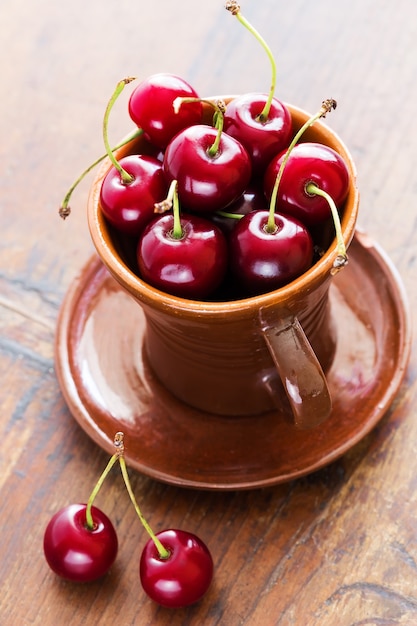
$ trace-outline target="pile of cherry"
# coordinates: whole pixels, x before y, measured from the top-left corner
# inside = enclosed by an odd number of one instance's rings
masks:
[[[319,191],[330,196],[339,210],[348,193],[349,173],[343,158],[329,146],[302,140],[287,151],[294,134],[291,115],[286,105],[274,97],[268,102],[268,94],[249,93],[226,102],[201,100],[191,85],[178,76],[160,72],[144,80],[130,94],[128,111],[147,143],[146,154],[132,154],[114,162],[102,183],[100,201],[103,214],[116,230],[135,239],[138,274],[145,282],[167,293],[190,299],[215,299],[227,283],[233,287],[229,292],[245,297],[274,290],[288,283],[309,269],[316,260],[313,233],[332,218],[328,201]],[[213,110],[212,124],[203,122],[204,107]]]

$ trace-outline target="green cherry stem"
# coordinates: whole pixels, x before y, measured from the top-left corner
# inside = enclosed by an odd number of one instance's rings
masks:
[[[170,551],[163,546],[161,542],[155,534],[144,517],[134,495],[128,474],[125,460],[123,454],[123,443],[122,448],[118,453],[119,462],[122,474],[129,496],[139,518],[143,526],[154,543],[159,555],[160,559],[168,559],[170,556]]]
[[[345,244],[343,238],[339,214],[333,198],[324,190],[318,187],[315,183],[311,182],[306,185],[306,192],[311,195],[316,195],[324,198],[328,203],[331,211],[336,233],[337,249],[337,255],[333,265],[332,275],[333,274],[340,270],[343,266],[347,264],[348,260]]]
[[[119,457],[119,453],[117,451],[109,460],[105,468],[95,486],[88,500],[86,508],[86,523],[87,529],[91,531],[94,530],[95,526],[91,511],[93,503],[104,481],[112,468],[117,461]]]
[[[241,214],[236,213],[232,213],[225,211],[221,210],[217,210],[219,211],[216,211],[216,214],[223,217],[232,219],[236,219],[238,220],[242,218],[244,216]]]
[[[127,184],[131,183],[134,179],[130,174],[123,169],[114,156],[108,140],[108,126],[109,116],[114,104],[126,85],[136,79],[133,77],[128,77],[118,82],[114,91],[107,105],[104,116],[103,123],[103,135],[104,143],[107,155],[112,163],[119,173],[121,178],[122,183]]]
[[[174,222],[172,230],[170,234],[173,239],[181,239],[184,234],[181,224],[180,215],[180,210],[178,194],[178,185],[177,180],[173,180],[170,185],[167,196],[164,200],[154,205],[154,212],[160,214],[161,214],[173,209],[173,214]]]
[[[277,72],[275,59],[270,48],[265,40],[261,35],[247,20],[241,13],[239,3],[235,0],[230,0],[226,2],[225,8],[232,13],[232,15],[236,17],[241,24],[254,36],[264,49],[269,59],[271,66],[271,84],[268,97],[263,109],[256,119],[260,122],[265,123],[268,119],[273,98],[275,93]]]
[[[220,99],[215,100],[196,98],[177,97],[173,103],[174,111],[177,113],[180,107],[184,104],[196,102],[201,102],[209,105],[214,108],[213,123],[214,128],[218,131],[216,138],[212,145],[207,151],[208,157],[215,158],[218,154],[221,137],[223,131],[224,119],[224,114],[226,110],[226,105],[224,101]]]
[[[107,152],[102,155],[86,168],[78,178],[74,182],[69,189],[59,209],[59,214],[61,218],[65,220],[70,215],[71,211],[69,204],[73,193],[75,189],[88,174],[108,156]],[[128,135],[119,143],[111,149],[112,153],[142,135],[144,131],[140,128],[137,128]]]
[[[274,217],[276,203],[278,191],[283,172],[293,149],[307,129],[315,123],[319,118],[325,118],[327,114],[337,107],[337,101],[331,98],[323,101],[321,106],[317,113],[310,117],[301,127],[294,136],[290,144],[287,149],[280,166],[274,185],[271,196],[270,203],[269,216],[266,228],[267,232],[271,233],[275,232],[276,228]]]

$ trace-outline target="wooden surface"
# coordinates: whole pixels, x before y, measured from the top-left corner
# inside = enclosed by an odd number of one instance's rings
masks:
[[[73,0],[69,3],[16,1],[0,3],[1,42],[0,169],[0,429],[2,446],[0,458],[0,623],[4,626],[80,624],[169,625],[332,626],[417,624],[417,420],[417,359],[413,350],[409,369],[395,402],[373,432],[341,459],[317,473],[290,483],[257,491],[229,493],[198,492],[167,486],[133,473],[133,487],[154,530],[169,526],[185,527],[199,534],[209,545],[215,562],[215,579],[209,594],[195,607],[174,612],[157,608],[141,591],[137,574],[140,551],[146,538],[117,473],[111,475],[96,503],[114,520],[121,541],[117,564],[103,580],[83,587],[56,579],[45,563],[42,550],[43,529],[53,513],[66,504],[87,498],[108,457],[82,431],[65,406],[54,371],[53,349],[55,322],[65,292],[93,251],[84,215],[89,182],[82,183],[74,198],[72,218],[62,223],[56,211],[69,185],[80,171],[102,153],[101,122],[105,105],[117,81],[127,75],[145,76],[158,71],[171,71],[186,77],[204,95],[268,89],[270,68],[262,49],[224,8],[222,1],[106,2]],[[328,123],[341,134],[356,160],[361,197],[360,225],[387,251],[402,277],[416,322],[417,214],[417,132],[414,125],[417,95],[417,5],[415,0],[370,0],[306,1],[246,0],[241,9],[270,43],[278,64],[278,97],[314,112],[325,97],[335,97],[340,105]],[[110,122],[113,143],[131,128],[122,97]]]

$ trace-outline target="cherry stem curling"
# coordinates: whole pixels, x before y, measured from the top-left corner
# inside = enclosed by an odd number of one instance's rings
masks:
[[[123,184],[128,184],[134,181],[134,177],[125,170],[123,168],[116,159],[110,146],[108,139],[108,126],[109,116],[114,104],[126,85],[136,79],[133,77],[128,77],[118,82],[112,96],[109,101],[106,108],[103,121],[103,138],[107,155],[112,163],[119,173]]]
[[[334,274],[347,264],[348,260],[345,243],[344,244],[339,214],[336,205],[332,197],[324,190],[317,186],[315,182],[311,182],[306,185],[306,193],[310,195],[316,195],[324,198],[328,203],[331,211],[336,233],[337,249],[337,254],[331,273]]]
[[[108,156],[107,152],[102,155],[87,167],[82,173],[74,182],[69,189],[59,209],[59,214],[61,218],[65,220],[70,215],[71,211],[69,204],[73,193],[75,189],[88,174]],[[144,131],[140,128],[137,128],[127,136],[119,143],[111,149],[112,153],[142,135]]]
[[[271,196],[268,222],[266,226],[266,230],[271,233],[275,231],[276,228],[274,216],[278,191],[283,172],[293,149],[307,129],[311,126],[318,120],[324,117],[338,106],[336,100],[330,98],[323,101],[320,109],[303,124],[294,136],[286,151],[277,174]]]
[[[265,40],[261,35],[248,21],[241,13],[239,3],[235,0],[230,0],[226,2],[225,8],[233,14],[238,20],[257,40],[261,44],[268,56],[271,66],[271,84],[268,97],[263,109],[256,119],[261,123],[265,123],[268,119],[276,87],[276,80],[277,72],[275,59],[270,48]]]

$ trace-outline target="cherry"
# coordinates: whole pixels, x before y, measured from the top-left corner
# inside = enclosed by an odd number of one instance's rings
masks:
[[[213,561],[210,553],[204,542],[192,533],[175,529],[168,529],[156,534],[158,538],[170,554],[167,558],[161,558],[152,540],[148,540],[141,555],[139,572],[143,588],[150,598],[164,607],[173,608],[181,608],[198,602],[209,589],[213,576]]]
[[[166,148],[163,163],[163,168],[168,181],[176,180],[178,184],[178,191],[183,207],[190,211],[201,213],[211,213],[224,208],[239,198],[246,188],[250,180],[252,171],[249,155],[240,142],[223,132],[223,115],[219,109],[219,114],[216,118],[216,128],[203,124],[188,127],[176,135]],[[222,108],[222,102],[215,105]]]
[[[230,247],[231,271],[249,295],[264,293],[278,288],[289,282],[309,269],[312,263],[313,255],[313,244],[311,236],[303,224],[294,218],[274,213],[273,218],[274,227],[270,229],[270,212],[262,210],[249,213],[241,218],[230,235]]]
[[[153,218],[153,208],[155,203],[160,201],[165,197],[167,187],[160,160],[153,156],[147,155],[130,155],[123,158],[118,161],[111,150],[108,139],[108,127],[109,115],[116,100],[126,85],[131,82],[134,78],[127,78],[118,82],[112,96],[107,105],[103,121],[103,137],[107,154],[112,164],[102,183],[100,191],[100,202],[103,213],[109,222],[120,231],[133,236],[137,236],[148,222]]]
[[[311,182],[330,195],[337,206],[341,205],[345,199],[348,191],[349,179],[349,172],[344,160],[337,152],[327,145],[313,142],[304,142],[294,147],[286,163],[281,179],[277,195],[277,206],[281,212],[294,216],[301,220],[308,226],[322,222],[330,217],[329,205],[326,199],[314,193],[307,191],[307,187]],[[278,172],[285,156],[285,151],[274,158],[269,165],[265,174],[264,185],[266,197],[270,199]]]
[[[114,562],[118,549],[118,542],[116,532],[109,518],[98,508],[92,507],[91,511],[93,526],[89,527],[87,521],[87,504],[72,504],[63,508],[52,517],[45,530],[43,544],[45,557],[50,568],[57,574],[66,579],[79,582],[88,582],[98,579],[108,571]]]
[[[221,282],[225,274],[227,265],[227,245],[222,231],[212,222],[199,216],[187,214],[179,215],[178,197],[176,190],[176,181],[172,181],[170,194],[173,198],[174,212],[155,218],[145,229],[139,239],[137,250],[137,259],[141,277],[152,286],[174,295],[192,299],[203,299],[209,296]]]
[[[159,73],[149,77],[141,82],[131,94],[128,108],[131,119],[142,129],[146,138],[153,144],[164,150],[172,138],[182,129],[195,124],[201,123],[203,110],[202,103],[197,100],[186,107],[182,107],[180,111],[175,111],[173,105],[174,100],[179,97],[185,97],[198,98],[197,93],[190,84],[180,77],[170,73]]]
[[[272,158],[290,143],[292,132],[292,121],[290,113],[286,105],[274,97],[276,82],[276,64],[272,53],[266,41],[241,13],[239,3],[235,0],[230,0],[226,3],[226,7],[250,33],[254,35],[265,51],[270,61],[272,74],[269,94],[249,93],[236,97],[229,104],[225,113],[224,126],[226,132],[240,141],[248,151],[251,158],[254,176],[263,174],[266,167]]]
[[[102,183],[100,193],[100,202],[103,213],[109,222],[121,232],[131,235],[137,236],[154,217],[154,205],[165,198],[167,191],[167,185],[160,161],[155,157],[144,155],[129,155],[119,160],[119,165],[130,178],[125,181],[119,170],[112,166],[106,175]]]
[[[240,218],[247,213],[257,210],[266,210],[268,206],[262,187],[252,182],[238,199],[223,211],[219,211],[209,216],[215,224],[219,226],[226,235],[234,228]]]
[[[267,102],[268,96],[262,94],[250,93],[235,98],[228,104],[224,121],[224,128],[227,133],[241,142],[250,154],[254,175],[262,174],[273,157],[287,147],[291,139],[292,133],[292,124],[290,112],[285,104],[274,98],[270,105],[268,115],[264,120],[261,116]]]

